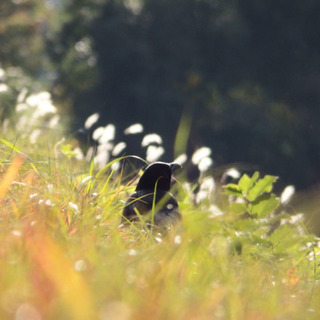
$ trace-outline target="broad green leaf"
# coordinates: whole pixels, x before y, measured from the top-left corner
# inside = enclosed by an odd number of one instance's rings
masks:
[[[247,218],[249,219],[237,219],[234,223],[233,228],[238,232],[238,236],[240,236],[243,238],[247,238],[251,237],[252,233],[255,232],[256,227],[256,223],[255,219]]]
[[[273,245],[278,245],[276,244],[281,243],[288,239],[289,237],[295,238],[295,234],[294,234],[292,229],[288,226],[286,225],[284,225],[279,228],[278,228],[273,232],[269,238]]]
[[[256,171],[255,173],[254,171],[253,177],[252,175],[251,180],[256,181],[257,181],[260,175],[260,173]]]
[[[278,178],[279,177],[268,175],[267,175],[257,181],[255,185],[250,189],[247,195],[247,199],[250,201],[255,201],[258,197],[264,193],[272,192],[273,184]]]
[[[247,194],[248,192],[254,185],[259,176],[259,173],[257,172],[255,172],[251,178],[246,174],[243,175],[239,181],[238,185],[243,192],[243,193]]]
[[[276,198],[274,194],[265,194],[256,199],[256,201],[252,202],[249,207],[250,213],[253,215],[257,215],[258,218],[265,217],[275,210],[279,205],[280,201]]]
[[[272,235],[269,238],[273,246],[273,251],[274,255],[285,255],[292,254],[297,255],[297,253],[301,248],[301,244],[299,244],[299,240],[301,240],[297,235],[297,234],[296,230],[287,225],[283,225],[274,231]]]
[[[239,197],[242,197],[242,192],[240,188],[237,184],[231,184],[233,183],[226,185],[225,188],[225,192],[227,195],[231,195]]]
[[[247,205],[246,207],[245,203],[231,203],[230,205],[230,209],[231,213],[237,214],[241,214],[247,211]]]

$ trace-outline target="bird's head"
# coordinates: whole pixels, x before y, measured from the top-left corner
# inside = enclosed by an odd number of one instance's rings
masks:
[[[145,170],[138,183],[136,190],[154,190],[154,189],[157,182],[157,189],[166,191],[170,191],[172,173],[177,169],[182,167],[180,164],[176,163],[154,162],[148,166]]]

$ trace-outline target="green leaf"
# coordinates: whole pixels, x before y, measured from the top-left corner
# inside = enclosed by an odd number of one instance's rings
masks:
[[[242,192],[240,188],[237,184],[229,184],[225,186],[225,192],[227,195],[231,195],[239,197],[242,197]]]
[[[255,172],[251,178],[246,174],[243,175],[239,181],[238,185],[243,192],[243,193],[247,194],[248,192],[254,185],[259,176],[259,173],[257,172]]]
[[[269,238],[273,245],[276,245],[283,242],[290,237],[295,237],[292,230],[289,226],[285,225],[284,225],[279,228],[275,230]]]
[[[23,154],[23,152],[15,145],[8,141],[4,139],[0,139],[1,142],[11,149],[19,153]]]
[[[268,175],[267,175],[263,178],[258,180],[254,186],[250,189],[247,195],[247,199],[250,201],[255,201],[258,197],[264,193],[272,192],[273,184],[278,178],[279,177]]]
[[[287,225],[284,225],[274,231],[273,233],[269,238],[269,239],[273,246],[273,253],[276,255],[285,255],[292,254],[296,255],[301,246],[299,243],[299,236],[298,238],[297,233],[294,229]]]
[[[245,203],[231,203],[230,205],[230,209],[231,213],[237,214],[241,214],[247,211],[247,205],[246,207]]]
[[[249,207],[250,208],[249,210],[252,215],[257,215],[258,218],[265,217],[275,210],[279,205],[280,201],[276,197],[274,194],[264,194],[251,203]]]
[[[66,157],[71,158],[77,156],[78,153],[74,151],[73,150],[73,146],[72,148],[71,144],[65,144],[61,146],[61,151]]]

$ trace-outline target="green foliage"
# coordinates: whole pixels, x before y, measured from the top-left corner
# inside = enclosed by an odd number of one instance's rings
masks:
[[[135,186],[134,181],[137,172],[132,169],[129,178],[125,174],[123,161],[126,157],[115,159],[98,168],[94,160],[88,163],[77,149],[77,141],[65,137],[64,132],[56,123],[57,115],[48,92],[33,93],[43,89],[40,83],[31,79],[30,74],[41,78],[47,62],[41,37],[48,37],[45,11],[42,2],[26,1],[1,1],[0,39],[4,45],[0,49],[1,110],[0,171],[0,319],[213,319],[319,319],[320,240],[305,229],[302,214],[290,215],[273,190],[276,176],[243,175],[238,182],[226,186],[224,192],[212,189],[201,203],[193,200],[198,188],[181,178],[177,186],[177,196],[183,217],[183,225],[164,236],[147,228],[143,222],[119,229],[120,217],[124,202]],[[151,1],[141,1],[140,11],[134,11],[127,1],[69,1],[68,15],[58,34],[51,34],[48,46],[51,58],[57,63],[58,80],[54,94],[74,103],[81,115],[89,105],[98,105],[109,111],[108,118],[116,117],[120,109],[120,123],[127,116],[131,121],[151,118],[145,111],[152,106],[152,114],[158,121],[148,121],[149,130],[161,132],[163,125],[171,139],[180,120],[175,150],[182,153],[187,146],[184,136],[190,136],[190,143],[198,144],[198,133],[207,132],[217,155],[223,154],[226,160],[264,159],[278,171],[284,170],[306,179],[313,178],[312,166],[318,167],[318,157],[305,159],[318,144],[317,108],[318,98],[316,67],[318,62],[316,50],[319,2],[312,1],[308,4],[293,2],[289,13],[286,3],[217,1]],[[204,110],[197,122],[192,124],[193,110]],[[191,111],[180,118],[185,106]],[[265,41],[270,34],[274,35],[274,41]],[[231,141],[233,147],[226,150],[225,145]],[[45,106],[52,110],[43,115]],[[299,62],[309,60],[310,66]],[[282,47],[283,39],[290,44]],[[288,12],[294,19],[286,19]],[[304,101],[311,101],[306,109]]]
[[[42,82],[49,82],[47,78],[43,76],[45,73],[50,71],[50,64],[47,56],[45,52],[45,45],[43,38],[50,23],[47,18],[52,16],[49,7],[44,2],[32,0],[16,1],[6,0],[1,2],[0,7],[0,41],[3,45],[0,46],[0,68],[22,68],[24,73],[30,76],[37,77],[42,73]]]
[[[123,204],[134,187],[131,181],[124,183],[123,171],[115,168],[114,164],[125,160],[120,158],[110,162],[101,169],[97,169],[93,161],[89,163],[74,157],[71,141],[65,140],[59,149],[55,141],[63,138],[52,130],[47,141],[39,139],[36,152],[28,141],[21,139],[15,143],[1,139],[0,186],[0,201],[1,207],[0,300],[10,301],[10,309],[5,303],[0,306],[0,318],[25,317],[30,314],[48,319],[97,319],[102,317],[151,319],[206,319],[214,317],[237,320],[255,318],[270,319],[278,317],[298,319],[308,314],[310,319],[319,317],[318,301],[320,296],[316,283],[320,276],[318,269],[319,259],[319,249],[317,238],[305,231],[301,220],[294,221],[284,212],[274,213],[278,201],[271,189],[277,177],[269,176],[260,177],[257,172],[251,177],[244,175],[237,184],[228,185],[220,202],[205,201],[199,206],[192,202],[191,186],[185,180],[179,183],[178,201],[183,215],[183,226],[163,236],[145,226],[143,222],[119,229],[120,217]],[[221,207],[222,214],[213,217],[211,209],[213,205]],[[282,221],[277,227],[272,227],[275,221]]]
[[[255,172],[251,177],[246,174],[242,176],[237,184],[229,184],[225,186],[225,192],[229,197],[229,210],[235,217],[232,223],[231,233],[228,228],[229,235],[233,241],[231,247],[236,252],[246,252],[254,255],[260,258],[269,259],[272,257],[286,257],[293,254],[297,251],[308,251],[307,247],[303,248],[310,239],[303,229],[299,218],[294,221],[290,220],[284,208],[282,208],[278,197],[272,193],[273,186],[277,179],[276,176],[266,175],[260,178],[259,172]]]
[[[231,210],[235,213],[242,213],[247,212],[251,215],[256,216],[260,218],[268,215],[274,211],[279,205],[279,201],[274,194],[269,194],[272,190],[273,186],[278,177],[267,175],[259,179],[259,173],[255,172],[251,178],[245,173],[241,178],[238,184],[228,184],[225,188],[226,194],[234,196],[243,201],[241,202],[236,202],[231,204]]]
[[[63,144],[61,147],[61,152],[70,159],[71,159],[76,156],[77,156],[78,153],[75,151],[74,150],[73,146],[70,144]]]
[[[252,202],[250,206],[249,211],[252,215],[259,217],[263,217],[267,216],[277,208],[279,204],[279,200],[274,196],[276,195],[267,195],[265,196],[261,196],[256,200]]]

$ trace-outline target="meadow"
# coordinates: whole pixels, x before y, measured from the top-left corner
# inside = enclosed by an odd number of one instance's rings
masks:
[[[208,168],[213,164],[208,149],[204,148],[189,160],[182,154],[179,158],[185,167],[190,160],[198,165],[201,173],[199,181],[190,183],[181,169],[174,188],[183,217],[183,223],[164,235],[141,224],[119,228],[123,202],[134,189],[139,173],[146,163],[133,157],[122,157],[125,143],[113,144],[115,127],[108,125],[94,132],[99,147],[83,152],[75,138],[66,136],[49,94],[29,95],[26,92],[18,97],[15,116],[2,122],[0,149],[0,319],[31,320],[49,319],[100,320],[159,319],[253,319],[320,319],[319,254],[319,239],[306,229],[302,213],[287,210],[294,190],[289,186],[279,195],[272,192],[278,178],[271,175],[262,176],[257,172],[252,175],[242,174],[232,183],[222,186],[209,174]],[[153,147],[146,154],[147,161],[155,161],[164,151],[157,135],[146,137],[145,146]],[[98,119],[96,114],[84,126],[88,128]],[[127,131],[132,134],[143,129],[136,125]]]

